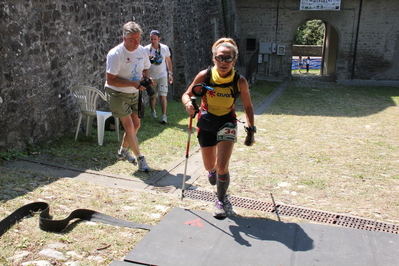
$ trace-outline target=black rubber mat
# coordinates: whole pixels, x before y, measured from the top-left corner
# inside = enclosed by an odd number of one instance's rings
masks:
[[[272,220],[231,217],[221,220],[213,218],[212,213],[175,208],[166,215],[138,244],[125,258],[123,262],[115,260],[111,265],[159,265],[261,265],[397,265],[399,250],[399,235],[382,232],[375,232],[356,229],[325,225],[301,223],[285,223]]]
[[[34,212],[40,211],[39,224],[40,229],[50,232],[60,232],[67,228],[69,224],[72,220],[78,219],[114,225],[147,230],[151,230],[153,226],[149,225],[140,224],[119,219],[93,210],[85,209],[77,209],[71,212],[67,218],[59,220],[52,220],[50,213],[50,205],[45,202],[34,202],[25,205],[19,208],[9,215],[0,221],[0,237],[12,226],[23,218],[30,215]]]

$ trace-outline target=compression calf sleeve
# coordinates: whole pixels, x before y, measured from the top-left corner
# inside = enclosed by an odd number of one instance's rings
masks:
[[[229,186],[230,181],[230,177],[229,172],[223,175],[217,175],[217,199],[224,202],[225,197],[227,193],[227,190]]]

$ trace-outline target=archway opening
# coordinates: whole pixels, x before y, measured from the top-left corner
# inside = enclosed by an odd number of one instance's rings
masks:
[[[318,76],[323,74],[323,63],[323,55],[325,36],[325,23],[321,20],[308,20],[303,24],[298,27],[295,33],[294,38],[293,45],[292,68],[292,75],[303,74]]]
[[[316,76],[326,76],[335,77],[336,65],[338,46],[338,33],[332,25],[324,21],[315,19],[306,21],[304,24],[300,25],[296,31],[294,38],[293,45],[292,70],[292,75],[305,74]]]

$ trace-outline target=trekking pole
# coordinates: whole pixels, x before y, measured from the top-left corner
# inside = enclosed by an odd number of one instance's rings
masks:
[[[192,131],[192,122],[194,117],[195,119],[196,114],[198,111],[198,107],[196,104],[196,97],[192,95],[191,100],[194,107],[195,111],[194,115],[190,115],[190,119],[188,129],[188,138],[186,150],[185,161],[184,176],[183,174],[182,189],[181,200],[183,200],[185,187],[186,177],[188,161],[190,146],[190,142]]]

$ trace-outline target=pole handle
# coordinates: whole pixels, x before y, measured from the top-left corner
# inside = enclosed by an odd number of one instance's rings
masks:
[[[196,98],[197,99],[195,96],[191,96],[191,101],[194,107],[195,111],[194,115],[192,116],[194,119],[199,110],[199,108],[196,102]]]

